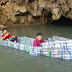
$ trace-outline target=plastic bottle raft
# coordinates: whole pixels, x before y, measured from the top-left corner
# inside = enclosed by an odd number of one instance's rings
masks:
[[[23,36],[25,37],[18,37],[18,43],[15,43],[8,40],[3,41],[2,42],[0,38],[0,45],[8,46],[8,47],[17,49],[22,50],[27,52],[31,55],[36,56],[41,55],[45,56],[58,58],[65,59],[70,59],[71,61],[72,57],[72,40],[70,39],[65,38],[61,37],[54,36],[51,38],[47,38],[49,39],[45,41],[47,42],[41,44],[41,47],[33,47],[33,42],[35,39],[27,37]],[[0,37],[1,39],[1,35],[0,33]]]

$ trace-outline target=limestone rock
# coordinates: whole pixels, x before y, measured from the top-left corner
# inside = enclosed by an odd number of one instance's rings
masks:
[[[53,14],[52,18],[55,20],[57,20],[61,17],[61,13],[59,8],[56,8],[52,9],[52,14]]]
[[[8,24],[9,22],[9,26],[11,23],[11,25],[14,24],[14,25],[18,23],[19,23],[20,26],[20,23],[25,25],[26,23],[26,25],[30,23],[38,23],[38,22],[42,24],[44,24],[45,22],[45,24],[49,22],[49,20],[57,20],[62,16],[60,15],[67,17],[67,18],[71,18],[72,20],[72,0],[0,0],[0,24],[2,25],[6,25],[6,22]]]

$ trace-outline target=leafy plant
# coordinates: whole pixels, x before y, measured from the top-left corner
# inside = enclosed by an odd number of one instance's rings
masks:
[[[69,11],[65,11],[64,10],[63,15],[67,17],[65,18],[69,18],[70,16],[70,15]]]
[[[70,14],[67,14],[66,17],[69,18],[70,16]]]
[[[66,11],[64,11],[63,14],[66,14]]]

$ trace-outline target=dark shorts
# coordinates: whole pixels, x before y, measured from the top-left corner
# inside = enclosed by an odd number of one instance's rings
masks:
[[[9,41],[15,42],[13,41],[17,41],[17,37],[16,37],[11,40]]]

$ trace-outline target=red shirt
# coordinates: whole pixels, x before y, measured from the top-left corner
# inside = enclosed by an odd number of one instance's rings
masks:
[[[42,38],[40,42],[37,38],[35,41],[34,39],[33,46],[35,47],[40,46],[41,43],[45,42]]]
[[[9,34],[8,33],[8,37],[7,35],[3,40],[9,39],[9,38],[13,36]],[[3,34],[1,37],[1,38],[5,36],[7,34]]]

